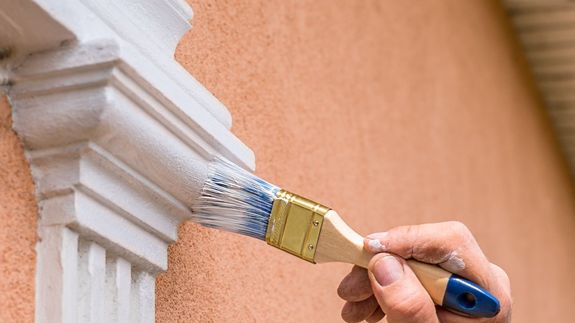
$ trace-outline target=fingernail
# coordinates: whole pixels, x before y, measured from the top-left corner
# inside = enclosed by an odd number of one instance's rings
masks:
[[[380,240],[385,238],[388,234],[388,232],[376,232],[378,233],[373,233],[366,236],[366,238],[371,239],[376,239]]]
[[[368,246],[368,250],[373,253],[379,253],[385,251],[385,246],[379,240],[375,239],[371,240],[369,240],[367,246]]]
[[[372,272],[374,276],[377,281],[381,286],[385,286],[389,285],[398,280],[402,277],[403,273],[403,267],[399,261],[393,256],[385,256],[377,261],[373,266]]]

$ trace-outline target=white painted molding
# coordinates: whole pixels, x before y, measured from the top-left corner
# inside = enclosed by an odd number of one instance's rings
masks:
[[[173,59],[175,47],[182,36],[190,27],[191,10],[183,0],[93,0],[71,1],[32,0],[13,2],[0,0],[0,46],[11,56],[0,61],[14,116],[14,128],[23,140],[34,178],[40,207],[39,242],[37,247],[36,322],[153,322],[155,313],[155,275],[167,269],[167,246],[177,240],[177,226],[190,216],[189,208],[198,194],[206,175],[207,161],[215,154],[222,155],[249,169],[254,169],[254,154],[229,131],[231,120],[228,110]],[[6,35],[4,27],[16,32]]]

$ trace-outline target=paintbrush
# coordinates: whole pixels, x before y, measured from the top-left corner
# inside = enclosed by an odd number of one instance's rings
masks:
[[[217,157],[209,165],[208,176],[197,202],[192,209],[193,213],[192,220],[205,226],[233,232],[263,240],[273,246],[312,263],[341,262],[353,264],[366,268],[373,254],[363,249],[363,237],[350,228],[334,210],[305,198],[282,189],[248,172],[227,160]],[[494,317],[499,311],[499,301],[485,289],[470,281],[449,272],[435,265],[426,264],[413,260],[407,260],[409,265],[436,304],[454,312],[470,317]]]

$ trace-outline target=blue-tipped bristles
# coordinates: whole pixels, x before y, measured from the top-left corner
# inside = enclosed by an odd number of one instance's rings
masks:
[[[217,157],[209,164],[208,176],[196,205],[193,208],[192,220],[205,226],[242,234],[264,240],[273,203],[279,188],[255,176],[234,164],[222,158]]]

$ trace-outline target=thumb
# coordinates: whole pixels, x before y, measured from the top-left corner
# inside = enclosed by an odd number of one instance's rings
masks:
[[[388,323],[403,322],[438,322],[434,304],[432,300],[411,269],[403,259],[389,254],[381,253],[374,256],[371,260],[368,267],[369,273],[369,277],[374,294],[381,308],[386,315]]]

